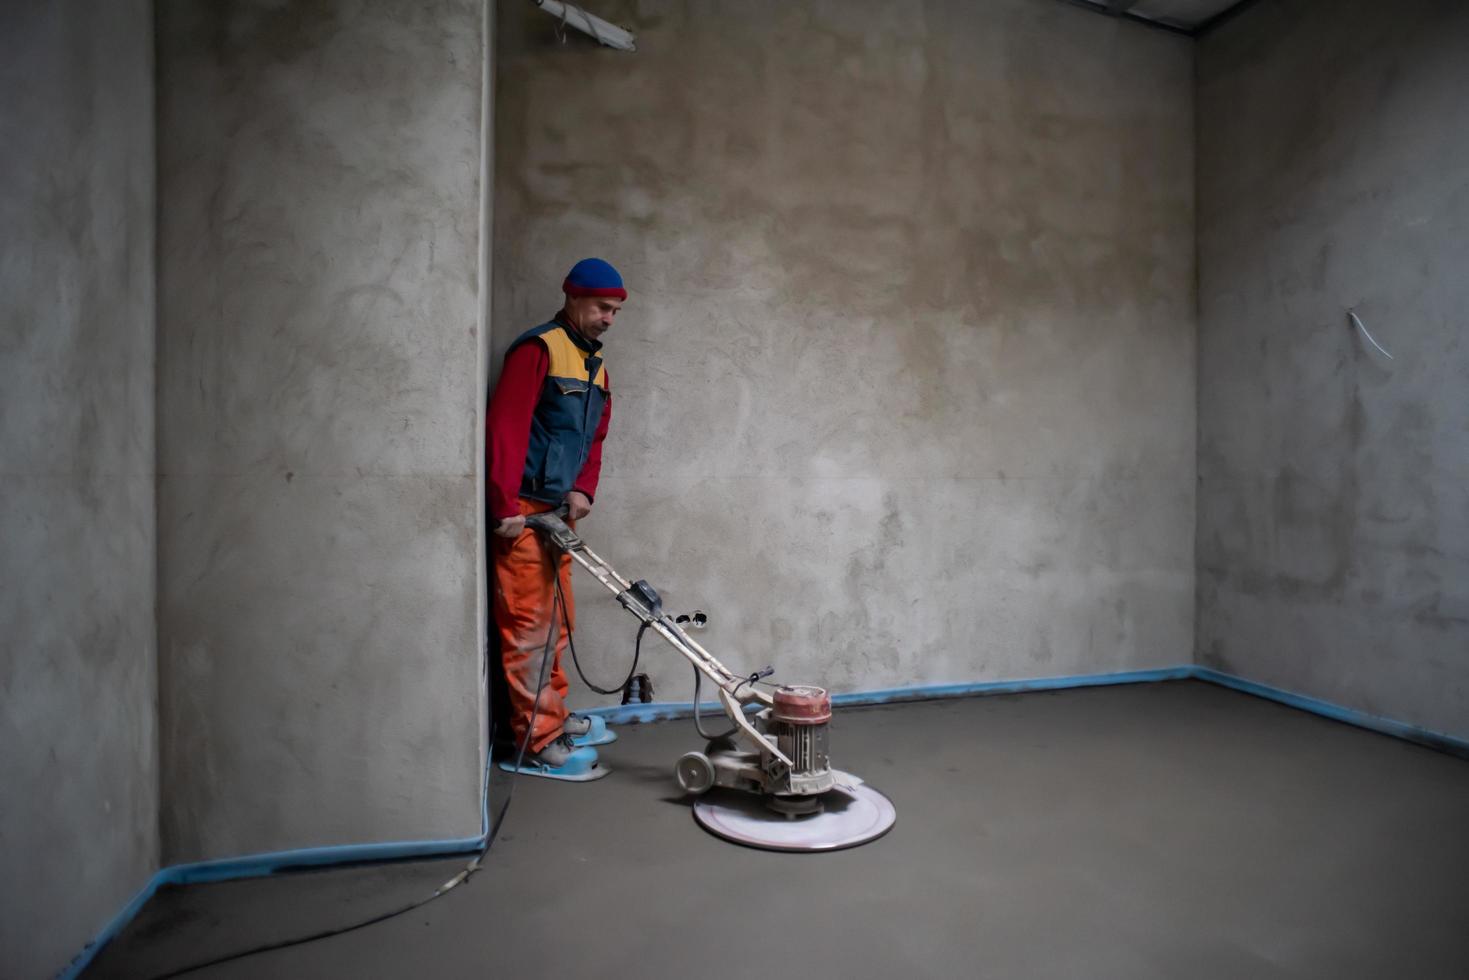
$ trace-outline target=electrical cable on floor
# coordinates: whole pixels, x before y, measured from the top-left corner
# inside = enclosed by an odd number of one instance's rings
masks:
[[[544,689],[548,667],[554,650],[557,626],[557,607],[563,606],[558,577],[547,638],[543,653],[537,687],[537,697],[533,707],[529,726],[518,747],[515,766],[498,817],[489,827],[484,844],[465,868],[425,897],[365,920],[303,936],[258,946],[193,964],[154,976],[150,980],[167,980],[210,967],[264,953],[285,949],[360,930],[400,916],[424,906],[462,884],[482,868],[483,860],[496,839],[508,812],[517,778],[534,731],[540,705],[539,692]],[[496,722],[491,727],[485,770],[485,790],[487,794],[494,741]]]

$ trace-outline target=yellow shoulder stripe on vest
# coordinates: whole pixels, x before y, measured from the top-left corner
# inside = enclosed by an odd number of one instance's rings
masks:
[[[588,373],[585,362],[588,355],[567,335],[565,328],[559,327],[539,335],[540,339],[546,344],[550,357],[549,375],[556,377],[587,381]],[[597,375],[593,382],[598,387],[606,388],[606,374],[605,367],[599,366]]]

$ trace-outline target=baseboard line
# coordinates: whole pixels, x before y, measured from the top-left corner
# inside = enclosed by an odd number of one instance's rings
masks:
[[[1408,741],[1469,760],[1469,740],[1402,722],[1246,679],[1210,668],[1194,665],[1191,674],[1192,678],[1272,701],[1357,727]]]

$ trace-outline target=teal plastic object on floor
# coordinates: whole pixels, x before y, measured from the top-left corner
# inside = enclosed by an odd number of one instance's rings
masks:
[[[598,754],[594,748],[582,747],[573,751],[562,766],[553,766],[527,761],[517,769],[512,760],[499,762],[499,768],[508,772],[516,772],[524,775],[575,782],[583,782],[599,779],[609,774],[611,770],[599,763]]]
[[[605,719],[599,716],[579,716],[587,719],[590,723],[590,728],[586,734],[572,738],[572,744],[577,747],[593,747],[612,743],[618,739],[617,734],[609,729]]]

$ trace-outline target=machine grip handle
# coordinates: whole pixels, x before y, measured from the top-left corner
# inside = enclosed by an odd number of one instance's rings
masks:
[[[569,505],[563,504],[554,510],[532,514],[526,516],[526,523],[528,527],[549,530],[554,526],[546,518],[555,518],[563,522],[569,514]]]

